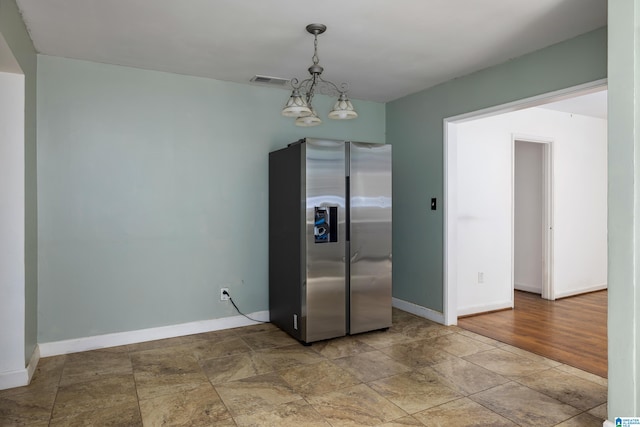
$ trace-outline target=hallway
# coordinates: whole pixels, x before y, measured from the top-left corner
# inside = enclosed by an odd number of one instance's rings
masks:
[[[539,295],[515,290],[515,309],[477,315],[458,319],[459,327],[572,366],[607,379],[607,290],[551,301],[541,299]]]

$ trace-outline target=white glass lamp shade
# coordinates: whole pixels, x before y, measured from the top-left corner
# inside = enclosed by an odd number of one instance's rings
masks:
[[[357,112],[354,109],[353,105],[344,92],[343,92],[328,115],[332,119],[344,120],[357,118],[358,116]]]
[[[291,95],[282,111],[282,115],[286,117],[299,117],[312,114],[312,112],[303,96],[301,96],[298,90],[294,89],[291,94]]]
[[[313,108],[311,114],[300,117],[299,117],[295,120],[295,124],[298,126],[307,127],[316,126],[322,123],[321,119],[318,117],[316,112]]]

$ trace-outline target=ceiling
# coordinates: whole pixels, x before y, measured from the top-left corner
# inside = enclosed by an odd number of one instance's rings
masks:
[[[357,99],[386,102],[508,60],[606,25],[607,0],[539,0],[533,1],[485,0],[271,0],[16,0],[37,50],[43,54],[247,83],[255,74],[286,78],[305,78],[313,51],[313,37],[304,30],[308,23],[322,23],[328,26],[327,32],[319,36],[319,56],[325,78],[336,83],[349,82],[350,97]]]
[[[595,92],[550,103],[539,106],[542,108],[594,117],[604,119],[608,119],[607,110],[607,89]]]

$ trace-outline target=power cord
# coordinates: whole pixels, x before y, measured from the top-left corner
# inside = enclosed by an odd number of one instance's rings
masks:
[[[234,307],[238,313],[250,320],[260,323],[270,323],[266,321],[263,321],[252,318],[245,314],[241,312],[237,306],[228,292],[229,291],[224,290],[223,289],[222,294],[227,296]]]

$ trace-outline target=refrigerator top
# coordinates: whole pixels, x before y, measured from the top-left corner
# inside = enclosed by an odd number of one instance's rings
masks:
[[[313,144],[321,146],[330,146],[338,144],[351,143],[351,142],[364,145],[372,145],[376,146],[383,145],[389,145],[389,144],[373,142],[356,141],[325,138],[312,138],[306,137],[298,140],[287,145],[287,147],[293,146],[307,142]]]

